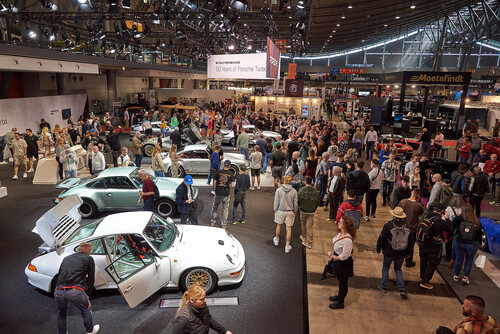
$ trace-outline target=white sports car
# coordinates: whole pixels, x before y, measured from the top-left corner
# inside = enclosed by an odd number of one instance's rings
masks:
[[[261,131],[256,129],[255,125],[242,125],[246,133],[248,133],[252,144],[255,144],[255,141],[259,139],[259,135],[262,133],[265,141],[269,136],[273,141],[273,142],[277,140],[278,133],[271,131]],[[236,146],[236,142],[237,138],[232,130],[227,129],[225,130],[221,130],[221,134],[223,135],[222,144],[228,144],[232,146]]]
[[[156,137],[160,132],[161,134],[161,121],[155,121],[150,123],[152,123],[153,136]],[[136,132],[140,132],[141,134],[144,132],[141,124],[137,124],[137,125],[132,126],[130,130],[130,135],[131,139],[135,134]],[[167,125],[166,131],[167,130],[166,136],[168,136],[173,132],[175,128],[172,124],[168,123],[166,123]]]
[[[210,168],[210,159],[211,153],[208,147],[204,144],[195,144],[184,147],[181,151],[177,152],[178,157],[181,158],[178,177],[182,178],[187,174],[203,174],[208,175]],[[249,166],[249,162],[246,161],[243,154],[235,153],[223,152],[224,160],[231,160],[231,168],[235,176],[239,175],[241,170],[246,170]],[[171,163],[171,160],[168,154],[163,154],[164,158],[163,160],[165,168],[167,171],[166,176],[171,176],[172,174],[170,167]]]
[[[65,257],[76,253],[80,242],[89,242],[93,246],[91,255],[96,262],[94,289],[118,288],[131,308],[135,307],[162,287],[180,287],[186,290],[191,284],[196,283],[204,287],[208,293],[218,286],[236,284],[242,281],[245,273],[245,255],[243,247],[238,240],[224,230],[212,227],[174,224],[171,219],[163,219],[151,212],[142,211],[113,214],[84,225],[80,223],[81,217],[78,212],[78,208],[83,202],[77,195],[72,195],[44,214],[37,222],[33,232],[38,233],[45,243],[39,248],[41,254],[30,262],[25,270],[29,283],[42,290],[52,293],[57,282],[57,275],[62,261]]]

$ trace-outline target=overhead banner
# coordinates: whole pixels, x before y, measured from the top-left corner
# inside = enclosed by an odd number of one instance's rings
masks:
[[[284,52],[283,53],[287,51],[286,49],[287,39],[277,39],[275,45],[276,43],[276,45],[280,51],[280,52]]]
[[[467,72],[425,72],[409,71],[405,71],[403,75],[403,82],[407,83],[416,84],[457,84],[462,85],[470,83],[471,73]]]
[[[267,60],[267,55],[263,53],[258,53],[254,54],[246,54],[224,55],[210,55],[207,61],[207,77],[210,79],[267,79],[266,74],[267,68],[266,64]]]
[[[285,85],[285,96],[288,97],[302,97],[303,95],[303,81],[302,79],[298,79],[290,80],[292,79],[287,79]]]
[[[366,74],[366,69],[362,68],[331,68],[330,70],[330,74]]]
[[[267,39],[267,67],[266,76],[267,78],[278,79],[280,74],[280,52],[279,50],[269,37]]]
[[[287,78],[294,80],[296,76],[297,64],[295,63],[289,63],[288,65],[288,69]]]

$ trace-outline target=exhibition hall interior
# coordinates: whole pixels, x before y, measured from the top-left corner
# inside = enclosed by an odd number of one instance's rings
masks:
[[[163,333],[282,334],[377,333],[500,333],[500,30],[500,3],[496,0],[0,0],[0,249],[1,333]]]

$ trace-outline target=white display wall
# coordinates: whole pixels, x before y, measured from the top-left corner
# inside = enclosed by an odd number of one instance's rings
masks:
[[[53,128],[55,124],[66,125],[67,121],[62,119],[62,109],[71,109],[71,113],[75,122],[83,113],[87,98],[87,94],[79,94],[75,95],[60,95],[29,98],[7,99],[0,100],[0,135],[4,135],[15,127],[20,132],[24,133],[26,128],[30,128],[36,133],[39,129],[40,119],[44,118]]]
[[[306,106],[308,110],[308,117],[312,117],[314,115],[318,120],[320,113],[321,99],[317,98],[284,97],[266,96],[255,96],[255,109],[257,112],[261,110],[265,113],[271,112],[276,115],[288,115],[303,116],[303,110]]]
[[[216,102],[225,102],[226,99],[233,99],[233,91],[225,90],[216,90],[194,89],[187,89],[165,88],[160,88],[156,90],[157,100],[160,104],[164,101],[169,100],[169,98],[173,97],[177,98],[177,102],[185,102],[188,106],[192,100],[193,102],[195,98],[196,100],[194,104],[198,106],[201,104],[211,101]]]

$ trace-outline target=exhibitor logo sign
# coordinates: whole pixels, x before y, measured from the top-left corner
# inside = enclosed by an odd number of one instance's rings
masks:
[[[471,76],[470,73],[464,72],[404,72],[405,79],[404,81],[409,83],[416,84],[458,84],[460,85],[469,84]]]
[[[287,79],[285,82],[285,96],[288,97],[303,97],[303,80],[299,79],[295,79],[293,80]]]
[[[265,73],[266,69],[264,66],[259,66],[257,65],[253,66],[249,66],[241,65],[241,61],[216,61],[215,72],[218,73]]]

